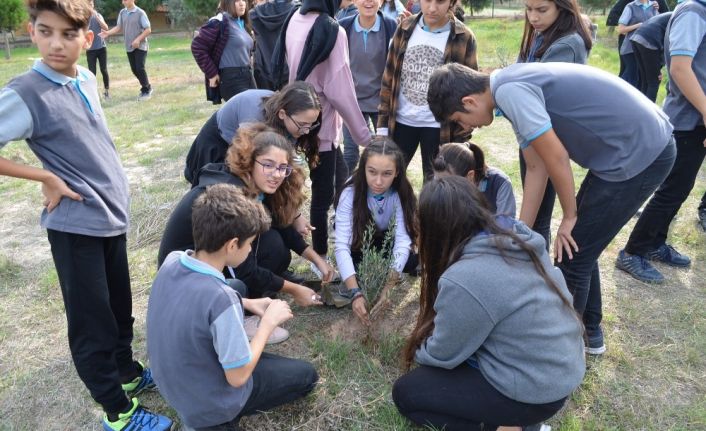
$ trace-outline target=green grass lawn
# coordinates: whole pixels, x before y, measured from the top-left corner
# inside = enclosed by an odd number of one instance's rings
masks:
[[[691,197],[686,202],[674,224],[670,240],[695,261],[690,270],[663,269],[671,281],[660,287],[643,284],[614,269],[613,262],[633,224],[627,225],[601,258],[607,353],[600,359],[591,359],[584,383],[573,395],[565,410],[549,422],[557,430],[706,430],[706,270],[706,236],[696,228],[695,217],[697,203],[706,188],[706,171],[702,169]],[[0,310],[0,430],[64,429],[69,430],[99,429],[100,412],[76,375],[68,351],[62,301],[45,234],[38,226],[41,198],[38,184],[0,177]],[[132,221],[128,245],[134,297],[135,333],[134,347],[138,357],[146,358],[144,321],[150,286],[155,273],[157,248],[167,216],[188,187],[182,177],[183,161],[193,138],[216,108],[204,100],[203,77],[191,57],[188,37],[153,37],[146,67],[156,92],[150,101],[137,103],[139,85],[132,75],[121,43],[108,45],[112,99],[103,104],[110,127],[130,181]],[[245,430],[403,430],[412,428],[397,412],[390,398],[390,386],[400,374],[399,351],[414,320],[418,301],[418,283],[410,280],[394,294],[395,304],[379,327],[386,334],[367,344],[348,310],[294,308],[296,318],[286,324],[292,335],[288,341],[270,350],[314,362],[321,377],[319,387],[305,400],[242,421]],[[522,21],[480,19],[467,22],[477,36],[480,67],[493,68],[513,62],[520,44]],[[489,162],[511,175],[518,202],[521,198],[515,138],[508,123],[499,119],[493,126],[479,130],[473,139],[485,149]],[[597,17],[599,39],[590,56],[590,64],[616,73],[618,65],[615,36],[605,31],[603,17]],[[0,85],[29,68],[37,52],[31,48],[14,50],[13,58],[0,66]],[[38,164],[24,143],[11,143],[0,151],[1,156],[30,164]],[[140,397],[144,404],[157,411],[177,417],[157,393]],[[408,171],[417,191],[421,184],[421,164],[416,158]],[[297,271],[306,272],[306,266],[295,260]],[[585,172],[575,168],[577,185]],[[618,122],[605,127],[622,127]]]

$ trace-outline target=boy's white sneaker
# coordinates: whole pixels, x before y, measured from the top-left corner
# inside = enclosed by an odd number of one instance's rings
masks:
[[[260,321],[260,317],[255,315],[247,316],[244,321],[244,328],[249,340],[251,340],[255,335],[259,326]],[[280,343],[288,339],[290,334],[287,330],[278,326],[270,335],[266,343],[268,345]]]

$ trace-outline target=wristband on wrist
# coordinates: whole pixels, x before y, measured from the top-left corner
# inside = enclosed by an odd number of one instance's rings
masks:
[[[357,287],[356,288],[350,289],[348,291],[349,297],[351,298],[351,302],[359,297],[363,297],[363,293],[361,289]]]
[[[301,212],[292,220],[295,220],[299,218],[299,216],[300,218],[302,214]]]

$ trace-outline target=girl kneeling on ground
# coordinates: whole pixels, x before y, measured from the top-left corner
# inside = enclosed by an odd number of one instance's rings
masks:
[[[421,281],[420,309],[417,321],[404,351],[404,360],[408,368],[415,362],[420,366],[396,380],[391,396],[400,412],[415,423],[447,430],[491,430],[504,425],[515,427],[502,429],[539,429],[538,424],[554,415],[582,380],[585,369],[583,327],[573,308],[570,294],[560,271],[552,265],[541,237],[522,223],[503,216],[495,217],[485,206],[482,194],[466,180],[457,176],[431,180],[423,189],[419,201]]]
[[[240,279],[248,288],[243,296],[250,298],[269,296],[282,292],[290,294],[299,306],[321,305],[320,298],[311,288],[288,280],[288,267],[291,262],[291,250],[312,262],[322,272],[324,281],[330,281],[335,273],[334,269],[307,244],[293,224],[300,216],[299,209],[306,199],[303,192],[304,176],[301,168],[293,164],[295,154],[291,144],[280,134],[260,122],[239,129],[236,139],[228,151],[225,164],[210,164],[201,169],[195,185],[179,202],[168,220],[160,246],[158,260],[160,265],[171,251],[193,249],[194,245],[191,217],[193,203],[210,185],[222,183],[233,184],[244,189],[247,195],[262,202],[272,217],[272,225],[269,230],[257,236],[246,260],[237,268],[225,268],[226,277]],[[270,343],[287,339],[282,331],[275,331]],[[246,318],[246,331],[256,332],[256,321],[254,327],[249,326]]]
[[[362,152],[359,167],[348,180],[338,198],[335,222],[335,253],[337,265],[346,288],[348,296],[352,298],[352,310],[363,323],[368,323],[368,314],[366,308],[366,301],[360,290],[356,276],[356,268],[362,259],[362,246],[364,234],[371,222],[375,223],[376,231],[372,245],[381,250],[385,236],[393,219],[395,228],[392,250],[394,257],[394,264],[392,269],[398,273],[416,271],[418,258],[413,251],[417,232],[416,209],[417,201],[411,185],[406,176],[405,169],[404,155],[396,144],[387,137],[378,137]]]
[[[510,179],[502,170],[486,165],[484,153],[478,145],[468,142],[466,143],[451,143],[441,146],[439,153],[432,164],[435,177],[439,178],[446,175],[456,175],[464,177],[476,185],[486,198],[490,211],[497,215],[504,215],[512,218],[516,217],[516,203]]]

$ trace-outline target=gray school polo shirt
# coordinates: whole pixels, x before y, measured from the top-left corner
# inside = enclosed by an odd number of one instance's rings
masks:
[[[123,234],[128,230],[129,210],[129,196],[128,183],[115,146],[110,135],[99,100],[95,75],[79,65],[77,79],[72,79],[55,71],[38,59],[30,71],[13,79],[0,94],[0,99],[11,101],[11,107],[0,101],[0,148],[11,140],[25,139],[29,147],[41,162],[44,169],[52,172],[65,181],[68,187],[83,197],[83,201],[76,201],[66,197],[62,198],[58,206],[49,214],[45,208],[41,216],[41,226],[47,229],[98,237],[108,237]]]
[[[623,11],[619,20],[619,24],[627,26],[648,21],[651,18],[657,15],[657,10],[652,5],[649,0],[644,6],[640,0],[635,0],[627,5]],[[621,46],[619,51],[621,55],[625,55],[633,53],[633,48],[629,40],[636,30],[633,30],[627,34]]]
[[[102,15],[94,11],[90,18],[89,23],[89,29],[94,33],[94,38],[92,44],[87,50],[95,50],[100,49],[106,47],[105,41],[102,37],[98,36],[102,29],[99,22],[97,16],[103,19]]]
[[[381,81],[385,66],[387,54],[385,35],[381,28],[383,24],[380,16],[376,16],[376,21],[372,28],[368,30],[363,29],[359,24],[358,15],[355,19],[348,38],[350,58],[350,67],[354,81],[358,104],[361,112],[377,112],[380,98]]]
[[[553,128],[572,160],[606,181],[617,182],[627,180],[640,173],[654,161],[670,141],[672,127],[666,115],[653,103],[633,87],[617,77],[594,67],[567,63],[526,63],[513,65],[491,73],[490,86],[497,107],[512,124],[521,148],[525,148],[538,137]]]
[[[191,251],[176,251],[169,254],[158,272],[151,289],[147,312],[147,347],[151,370],[160,393],[177,412],[186,426],[197,428],[219,425],[236,418],[252,392],[252,377],[240,388],[230,386],[223,371],[245,366],[252,360],[249,342],[243,326],[243,310],[236,292],[226,283],[222,273],[205,263],[194,258]]]
[[[146,29],[151,27],[147,14],[140,8],[136,6],[133,9],[129,10],[125,8],[120,11],[117,21],[117,26],[121,27],[124,37],[125,48],[127,52],[132,52],[135,48],[132,47],[132,41]],[[144,38],[139,45],[139,50],[148,51],[148,43],[147,38]]]
[[[231,143],[240,125],[249,122],[257,122],[264,121],[263,107],[262,98],[271,96],[274,93],[270,90],[251,89],[240,93],[227,101],[221,109],[217,111],[217,121],[219,133],[226,142]]]
[[[698,0],[689,0],[677,6],[667,27],[665,39],[665,58],[668,72],[670,67],[673,56],[687,56],[692,57],[692,68],[704,92],[706,92],[706,3]],[[693,130],[697,125],[704,125],[703,118],[697,109],[688,101],[679,88],[670,78],[669,90],[664,105],[664,110],[671,120],[676,130],[683,131]]]
[[[219,69],[234,67],[241,67],[250,66],[250,58],[254,45],[253,39],[245,28],[241,28],[237,20],[228,14],[224,14],[224,18],[228,26],[228,39],[220,59],[219,65]],[[240,23],[244,23],[241,18]]]

